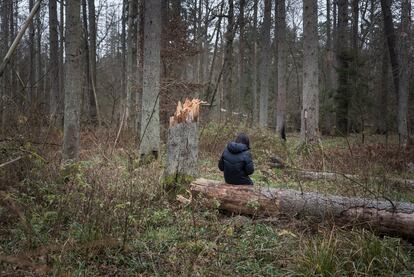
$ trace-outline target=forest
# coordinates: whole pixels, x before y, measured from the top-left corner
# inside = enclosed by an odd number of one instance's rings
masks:
[[[385,276],[414,276],[414,34],[412,0],[0,0],[0,276]]]

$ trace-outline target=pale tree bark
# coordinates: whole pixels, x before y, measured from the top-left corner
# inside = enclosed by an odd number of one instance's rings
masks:
[[[227,114],[231,117],[234,107],[234,87],[233,83],[234,63],[234,51],[233,44],[235,33],[234,10],[234,4],[233,0],[228,0],[229,7],[228,12],[228,19],[227,30],[225,34],[225,53],[223,73],[224,78],[223,83],[224,91],[226,95],[225,98],[225,106],[227,110]]]
[[[60,35],[59,44],[59,89],[60,89],[59,93],[58,106],[58,126],[63,126],[64,112],[59,110],[64,110],[64,97],[65,93],[64,89],[65,85],[65,75],[64,60],[65,42],[64,44],[65,38],[65,33],[64,29],[65,21],[64,9],[66,1],[65,0],[61,0],[60,3],[59,18],[60,16],[59,29],[59,37]]]
[[[136,45],[137,27],[136,23],[137,9],[137,1],[133,0],[129,0],[128,9],[128,24],[127,47],[127,82],[126,115],[127,125],[130,129],[133,125],[134,120],[133,115],[134,95],[135,97],[134,91],[136,91],[135,85],[136,75],[136,56],[137,50]]]
[[[90,72],[89,73],[90,77],[91,89],[91,94],[89,98],[90,104],[90,117],[93,122],[98,121],[98,125],[101,126],[101,120],[99,110],[99,104],[97,96],[96,83],[97,85],[96,68],[96,58],[97,36],[96,17],[95,0],[88,0],[88,9],[89,31],[89,68]]]
[[[80,117],[81,107],[81,94],[82,90],[80,81],[82,77],[81,62],[82,53],[81,30],[81,20],[80,16],[81,0],[71,0],[66,3],[66,33],[65,40],[66,48],[65,93],[64,135],[63,140],[63,162],[68,163],[73,162],[79,158]]]
[[[261,42],[261,56],[259,72],[260,72],[260,85],[259,120],[259,126],[263,128],[267,127],[268,119],[268,106],[269,84],[269,73],[270,49],[271,48],[270,41],[271,15],[271,0],[264,0],[264,17],[262,29]]]
[[[312,143],[316,143],[319,135],[319,90],[318,79],[319,75],[318,58],[318,32],[317,25],[318,21],[317,4],[317,0],[303,0],[303,28],[304,32],[303,45],[303,100],[301,118],[301,141]]]
[[[137,72],[136,81],[137,85],[136,104],[136,120],[135,124],[137,133],[137,137],[140,137],[141,123],[142,111],[141,113],[142,101],[142,97],[143,75],[143,66],[144,32],[144,1],[139,0],[138,3],[137,38],[137,43],[136,41],[137,49],[137,58],[136,62]]]
[[[253,104],[252,113],[252,121],[253,125],[257,125],[255,124],[258,123],[259,117],[258,102],[257,87],[257,36],[258,30],[257,26],[258,8],[258,0],[254,0],[253,9],[253,40],[252,61],[252,106]]]
[[[151,154],[157,157],[160,149],[160,131],[159,108],[160,84],[160,49],[161,43],[160,39],[161,33],[161,0],[153,0],[151,1],[145,1],[144,16],[144,49],[143,72],[143,84],[142,107],[142,115],[140,149],[141,156]]]
[[[287,84],[286,80],[287,64],[287,58],[288,54],[287,50],[286,31],[286,7],[285,0],[278,1],[277,22],[278,22],[277,45],[278,57],[277,62],[277,96],[276,119],[276,130],[280,138],[284,138],[286,119],[286,104]]]
[[[50,69],[50,83],[49,106],[49,112],[52,121],[56,118],[58,106],[59,96],[60,91],[59,72],[59,56],[58,27],[57,4],[57,0],[49,0],[49,33],[50,49],[49,47],[50,55],[50,60],[49,65]]]
[[[127,52],[126,35],[127,15],[127,11],[128,1],[130,0],[123,0],[122,10],[121,33],[121,43],[122,61],[121,84],[121,100],[119,112],[119,117],[120,121],[124,116],[126,107],[127,89],[127,80],[126,82],[127,76],[126,74],[127,70],[127,64],[126,60]]]

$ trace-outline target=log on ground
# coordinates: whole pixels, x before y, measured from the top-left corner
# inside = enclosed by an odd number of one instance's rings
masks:
[[[298,176],[299,178],[307,180],[320,180],[322,179],[330,181],[348,181],[352,180],[361,181],[372,181],[376,183],[383,183],[387,185],[391,185],[405,187],[414,188],[414,180],[408,179],[389,177],[383,177],[385,178],[377,177],[370,177],[370,178],[362,176],[349,174],[340,173],[332,172],[318,171],[296,170],[291,169],[286,171],[290,174]]]
[[[302,193],[298,191],[287,189],[281,189],[252,186],[238,186],[225,184],[219,181],[208,180],[200,178],[192,182],[190,186],[190,190],[193,197],[201,196],[210,199],[214,199],[218,201],[219,209],[225,210],[236,214],[240,214],[260,216],[278,216],[282,215],[311,217],[321,221],[329,220],[341,225],[350,225],[354,224],[360,226],[368,227],[380,233],[400,236],[407,238],[414,239],[414,204],[410,203],[384,201],[376,199],[328,195],[312,192]]]

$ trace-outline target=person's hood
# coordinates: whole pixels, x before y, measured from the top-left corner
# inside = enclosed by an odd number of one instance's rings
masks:
[[[229,142],[227,147],[228,151],[234,154],[237,154],[242,152],[248,150],[248,148],[245,144],[233,142]]]

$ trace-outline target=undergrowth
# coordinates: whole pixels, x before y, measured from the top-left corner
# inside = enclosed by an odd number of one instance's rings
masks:
[[[240,216],[224,215],[214,208],[207,208],[203,199],[194,200],[189,206],[172,201],[162,188],[163,159],[144,165],[138,164],[132,140],[123,139],[116,148],[111,147],[113,139],[110,135],[103,141],[97,140],[101,135],[85,133],[83,139],[82,161],[67,167],[60,166],[58,136],[55,145],[41,146],[26,143],[27,138],[2,142],[0,156],[3,160],[16,155],[24,155],[22,160],[0,170],[1,191],[0,224],[0,275],[5,276],[178,276],[413,276],[414,249],[410,243],[398,238],[380,237],[365,229],[341,228],[325,223],[316,223],[306,219],[284,218],[266,220]],[[322,141],[323,147],[310,148],[305,151],[299,150],[297,138],[291,138],[284,144],[271,133],[230,125],[210,125],[205,127],[200,138],[200,150],[199,171],[204,178],[222,179],[221,173],[216,169],[218,158],[228,141],[234,138],[239,130],[250,134],[256,171],[253,177],[256,185],[283,187],[336,194],[373,196],[365,189],[375,190],[376,197],[386,193],[394,199],[414,200],[401,190],[399,196],[367,184],[360,188],[354,184],[322,182],[301,182],[296,178],[285,174],[283,170],[269,169],[268,158],[276,155],[285,160],[288,165],[303,168],[341,170],[344,163],[348,163],[347,172],[355,174],[362,163],[375,155],[391,155],[396,162],[377,161],[362,165],[386,174],[401,175],[400,157],[379,147],[373,148],[378,154],[361,151],[357,159],[354,151],[351,156],[348,144],[341,139],[332,138]],[[351,150],[357,147],[365,148],[351,141]],[[331,159],[335,153],[340,153],[334,163]]]

